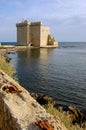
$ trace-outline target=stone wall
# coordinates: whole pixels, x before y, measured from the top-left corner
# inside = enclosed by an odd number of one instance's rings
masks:
[[[30,27],[31,39],[32,46],[40,47],[40,26],[38,25],[31,25]]]
[[[16,82],[6,74],[2,71],[0,69],[0,130],[67,130],[61,123],[57,116],[55,117],[47,113],[43,107],[36,102],[25,89]]]
[[[41,33],[40,38],[40,47],[48,45],[48,36],[50,33],[50,28],[49,27],[41,26],[40,31],[40,35]]]
[[[17,39],[18,45],[27,45],[29,37],[29,34],[27,38],[27,24],[26,26],[18,27],[17,30]]]

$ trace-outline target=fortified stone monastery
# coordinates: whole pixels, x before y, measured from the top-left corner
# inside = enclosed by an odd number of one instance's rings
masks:
[[[22,21],[21,23],[17,23],[16,25],[17,29],[17,43],[20,47],[21,45],[28,46],[43,47],[58,47],[58,43],[55,41],[54,37],[50,35],[50,28],[42,25],[42,22],[29,22],[26,20]]]

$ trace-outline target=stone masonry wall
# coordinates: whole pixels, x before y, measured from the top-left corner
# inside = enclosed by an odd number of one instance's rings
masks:
[[[30,28],[31,37],[31,41],[33,46],[38,47],[40,46],[40,26],[36,25],[37,26],[31,25]]]
[[[18,45],[27,45],[28,42],[29,34],[27,38],[27,33],[28,29],[27,31],[27,25],[24,26],[20,26],[22,27],[19,26],[17,29],[17,39]]]
[[[44,108],[35,101],[26,90],[11,78],[6,74],[2,71],[0,69],[0,130],[67,130],[61,123],[59,119],[58,118],[51,115],[46,112]]]
[[[40,36],[41,34],[40,39],[40,45],[41,47],[49,45],[48,44],[48,36],[50,33],[50,28],[49,27],[41,26],[40,29]]]

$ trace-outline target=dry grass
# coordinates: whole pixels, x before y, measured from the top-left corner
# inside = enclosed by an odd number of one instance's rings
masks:
[[[68,130],[86,130],[86,128],[80,128],[80,126],[78,124],[74,125],[72,124],[71,119],[68,115],[66,115],[68,114],[63,111],[62,110],[62,109],[59,110],[53,107],[53,105],[49,104],[43,107],[45,108],[47,112],[55,116],[59,117],[60,120],[65,126]]]
[[[5,57],[0,55],[0,69],[1,69],[5,72],[10,76],[12,76],[13,72],[15,72],[13,67],[11,63],[6,63],[5,58]]]

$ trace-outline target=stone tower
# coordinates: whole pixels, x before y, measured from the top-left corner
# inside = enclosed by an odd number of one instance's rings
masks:
[[[43,22],[29,22],[26,20],[20,23],[18,23],[16,24],[17,30],[17,45],[22,45],[27,46],[31,45],[37,47],[45,47],[49,46],[56,47],[58,46],[58,44],[55,40],[53,36],[50,35],[50,28],[48,27],[43,26],[42,23]]]

